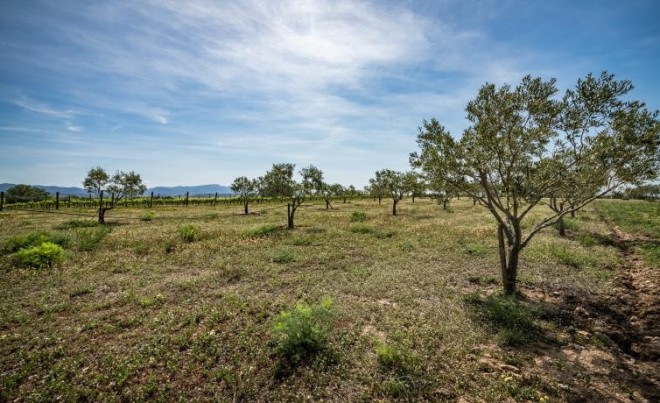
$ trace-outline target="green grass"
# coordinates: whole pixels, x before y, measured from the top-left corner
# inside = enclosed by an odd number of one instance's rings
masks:
[[[70,216],[7,211],[0,213],[0,391],[1,401],[69,400],[258,401],[334,400],[359,401],[454,401],[458,399],[493,401],[534,399],[538,385],[481,372],[477,352],[484,345],[494,357],[549,336],[546,329],[554,323],[544,310],[524,302],[511,302],[482,292],[500,288],[494,221],[486,210],[465,200],[452,201],[453,214],[447,214],[427,199],[401,201],[402,215],[392,217],[389,204],[357,199],[328,213],[321,204],[298,210],[295,230],[286,231],[286,209],[273,204],[254,205],[268,213],[244,216],[239,205],[137,208],[118,207],[107,218],[109,225],[83,228],[68,223]],[[520,279],[525,286],[543,290],[549,284],[561,284],[579,293],[610,288],[621,257],[619,250],[606,243],[608,230],[593,209],[578,214],[576,239],[560,239],[552,227],[542,233],[521,254]],[[55,240],[62,243],[67,255],[56,270],[35,270],[16,265],[12,255],[20,250]],[[296,306],[304,300],[314,307],[326,297],[333,299],[331,319],[321,326],[319,342],[294,342],[299,328],[317,329]],[[283,311],[298,317],[297,322],[278,326]],[[178,230],[192,225],[195,241],[187,242]],[[352,212],[365,212],[367,222],[352,222]],[[549,387],[547,392],[552,400],[563,400],[561,392]],[[146,210],[154,212],[158,219],[140,221]],[[538,221],[543,211],[533,210],[529,217]],[[86,217],[94,216],[94,209],[80,211]]]
[[[637,247],[647,263],[653,267],[660,268],[660,220],[660,202],[654,202],[635,200],[626,201],[618,200],[610,200],[608,201],[599,201],[595,203],[594,208],[607,219],[617,225],[623,230],[634,235],[638,234],[640,239],[633,246]]]

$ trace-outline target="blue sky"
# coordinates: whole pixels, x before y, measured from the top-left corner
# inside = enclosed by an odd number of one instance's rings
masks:
[[[98,164],[110,172],[135,169],[150,186],[217,183],[228,185],[237,176],[259,177],[275,162],[294,162],[299,167],[313,163],[324,171],[327,181],[362,187],[378,168],[408,170],[408,154],[416,149],[416,132],[423,119],[436,117],[457,137],[466,125],[464,107],[484,82],[516,84],[524,74],[557,78],[560,88],[569,87],[589,72],[609,71],[634,83],[633,97],[646,102],[651,109],[660,109],[660,2],[653,0],[603,1],[307,1],[303,0],[223,1],[219,0],[65,1],[3,0],[0,4],[0,182],[79,186],[87,171]]]

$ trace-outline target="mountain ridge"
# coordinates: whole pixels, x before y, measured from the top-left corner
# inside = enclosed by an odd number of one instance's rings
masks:
[[[217,193],[222,195],[233,194],[230,188],[226,186],[217,184],[205,184],[207,185],[177,186],[159,186],[147,189],[145,195],[149,194],[153,191],[154,195],[167,196],[175,196],[184,195],[188,192],[190,196],[206,196]],[[53,195],[58,192],[63,196],[87,196],[88,192],[84,189],[79,187],[66,187],[46,185],[32,185],[46,191]],[[16,185],[9,183],[0,183],[0,191],[4,191]]]

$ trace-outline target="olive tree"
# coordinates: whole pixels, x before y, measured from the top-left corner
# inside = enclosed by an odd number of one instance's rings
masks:
[[[578,81],[576,88],[567,92],[563,98],[557,98],[556,79],[546,80],[525,76],[517,87],[505,85],[498,88],[493,83],[482,86],[476,98],[468,103],[466,110],[470,124],[457,142],[439,123],[430,131],[426,125],[418,135],[419,152],[411,154],[411,162],[426,172],[441,176],[452,187],[472,197],[491,212],[497,224],[500,264],[503,287],[505,294],[515,294],[520,253],[541,230],[556,224],[566,215],[625,184],[635,184],[657,177],[660,164],[660,125],[657,112],[649,112],[643,103],[621,99],[632,87],[628,81],[616,81],[612,75],[604,73],[598,78],[591,75]],[[559,197],[566,201],[562,208],[547,209],[545,215],[524,231],[522,223],[534,207],[552,202]]]
[[[230,187],[230,188],[234,193],[238,194],[243,205],[245,215],[249,214],[249,204],[252,199],[258,194],[259,186],[259,181],[256,179],[248,179],[246,176],[236,177],[235,179]]]
[[[269,197],[280,197],[290,199],[287,212],[287,229],[295,229],[294,220],[295,214],[297,210],[303,203],[308,196],[317,194],[322,190],[323,180],[323,174],[321,170],[312,165],[303,168],[298,172],[302,177],[301,181],[297,182],[293,179],[295,164],[286,163],[282,164],[273,164],[272,169],[265,174],[260,180],[262,185],[261,190],[263,195]]]
[[[410,171],[405,173],[403,178],[405,193],[410,194],[413,204],[415,202],[415,198],[423,195],[427,188],[427,184],[423,176],[418,173],[414,171]]]
[[[381,192],[378,194],[387,195],[393,199],[392,211],[393,216],[397,214],[397,203],[402,200],[406,189],[404,181],[404,174],[401,172],[388,169],[384,169],[382,170],[376,171],[374,178],[370,179],[371,189],[376,188]]]
[[[132,171],[129,172],[117,171],[111,178],[101,166],[90,169],[82,184],[88,192],[99,195],[98,223],[105,224],[105,213],[114,208],[114,204],[125,197],[129,198],[138,196],[142,194],[146,191],[146,187],[143,183],[140,175]],[[110,192],[112,196],[110,204],[104,203],[103,198],[104,191]]]

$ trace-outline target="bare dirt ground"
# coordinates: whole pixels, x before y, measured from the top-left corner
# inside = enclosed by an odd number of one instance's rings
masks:
[[[643,259],[636,254],[632,246],[641,241],[648,243],[649,239],[625,233],[615,226],[609,235],[623,254],[622,266],[609,292],[579,290],[569,285],[555,285],[544,288],[537,285],[520,286],[525,302],[543,307],[552,313],[559,326],[546,329],[548,340],[520,347],[503,347],[495,345],[478,346],[472,358],[480,357],[478,361],[483,372],[506,379],[514,379],[520,384],[529,384],[548,393],[541,401],[549,401],[558,397],[567,401],[636,402],[660,402],[660,271],[646,265]],[[528,358],[516,363],[506,358],[517,354]],[[498,286],[492,285],[485,293],[496,292]]]
[[[537,343],[524,348],[535,358],[520,373],[531,379],[554,380],[553,384],[560,390],[554,390],[569,401],[608,401],[631,402],[642,401],[655,402],[660,401],[660,271],[646,265],[631,246],[641,240],[614,227],[611,236],[624,255],[623,267],[614,282],[614,288],[607,292],[575,292],[569,285],[549,292],[531,288],[523,288],[523,292],[530,301],[543,305],[558,313],[568,326],[557,329],[556,339],[562,341],[561,345],[550,343]]]

